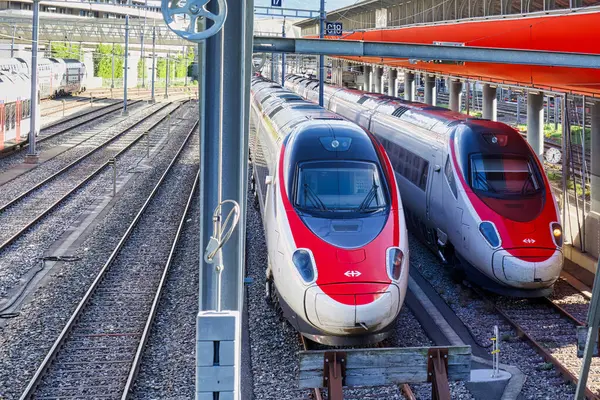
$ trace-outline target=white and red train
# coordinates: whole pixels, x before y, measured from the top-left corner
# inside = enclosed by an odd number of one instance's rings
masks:
[[[251,155],[254,167],[253,186],[259,202],[264,223],[268,252],[266,295],[296,330],[313,341],[333,345],[378,342],[390,334],[403,304],[407,289],[409,260],[407,235],[401,198],[390,162],[382,146],[373,135],[351,122],[308,101],[270,81],[254,77],[251,89]]]
[[[324,92],[325,107],[368,130],[381,141],[392,163],[404,202],[407,222],[416,227],[414,231],[444,261],[451,258],[464,270],[470,280],[491,291],[515,297],[535,297],[548,295],[560,274],[563,263],[562,245],[563,235],[557,205],[540,161],[529,145],[516,130],[502,123],[473,118],[447,109],[376,94],[326,85]],[[286,81],[286,87],[313,101],[318,101],[318,81],[290,74]]]
[[[28,63],[20,58],[10,58],[8,59],[0,59],[0,151],[8,144],[18,143],[25,139],[30,129],[31,101],[30,69]],[[76,60],[49,58],[51,59],[40,59],[38,66],[39,100],[65,94],[79,93],[86,90],[86,70],[84,64]],[[39,131],[39,117],[37,130]]]

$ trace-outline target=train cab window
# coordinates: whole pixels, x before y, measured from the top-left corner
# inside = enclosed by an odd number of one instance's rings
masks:
[[[449,155],[448,157],[445,164],[444,173],[448,184],[455,198],[457,198],[457,188],[455,179],[450,160],[450,159]]]
[[[313,161],[300,164],[297,171],[295,197],[294,205],[301,211],[312,215],[325,213],[339,217],[350,216],[355,213],[370,214],[386,210],[388,203],[388,198],[386,190],[382,183],[379,170],[375,164],[369,162],[355,161]]]
[[[475,191],[488,194],[494,197],[498,197],[516,195],[523,196],[532,195],[538,193],[541,189],[539,175],[536,168],[530,159],[522,156],[502,155],[482,156],[484,155],[472,155],[470,164],[471,186]]]

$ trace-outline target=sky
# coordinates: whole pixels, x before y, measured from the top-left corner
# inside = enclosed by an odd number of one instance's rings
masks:
[[[282,0],[282,7],[287,8],[305,9],[318,10],[320,5],[319,0]],[[343,7],[354,4],[359,2],[361,0],[325,0],[325,5],[326,11],[334,10]],[[271,3],[270,0],[255,0],[255,5],[260,6],[270,6]]]

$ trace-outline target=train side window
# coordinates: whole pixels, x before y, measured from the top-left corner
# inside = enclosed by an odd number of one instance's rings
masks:
[[[448,155],[444,170],[445,175],[449,186],[455,198],[457,198],[457,187],[450,161],[450,157]]]

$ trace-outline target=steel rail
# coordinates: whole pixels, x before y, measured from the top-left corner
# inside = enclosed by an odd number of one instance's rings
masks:
[[[479,288],[472,287],[473,291],[479,295],[481,299],[491,305],[496,312],[502,316],[505,321],[515,329],[520,337],[524,337],[528,340],[539,355],[547,362],[553,364],[562,375],[568,380],[576,386],[579,379],[572,373],[544,347],[531,336],[525,330],[519,323],[514,320],[503,310],[492,301],[485,296]],[[585,394],[587,399],[596,400],[600,400],[600,397],[594,394],[590,389],[586,387]]]
[[[548,305],[553,308],[563,316],[570,320],[574,324],[578,326],[583,326],[586,324],[574,316],[563,307],[551,299],[547,297],[544,297],[543,300]]]
[[[107,100],[107,97],[90,98],[79,98],[73,101],[69,102],[69,106],[66,106],[66,101],[65,104],[64,110],[69,110],[77,107],[81,107],[91,103],[103,100]],[[39,111],[41,116],[46,116],[57,113],[63,110],[62,104],[50,107]]]
[[[172,262],[188,213],[189,209],[194,198],[199,181],[200,170],[198,171],[195,178],[193,186],[191,190],[181,219],[180,220],[171,248],[170,252],[161,277],[143,332],[136,352],[132,366],[130,368],[127,381],[122,393],[122,400],[126,400],[134,384],[140,367],[143,354],[147,341],[150,335],[151,330],[161,297],[162,293]]]
[[[108,160],[99,167],[78,184],[61,197],[39,214],[32,220],[31,220],[21,229],[0,245],[0,251],[4,250],[8,246],[15,242],[23,234],[56,208],[59,205],[74,193],[95,177],[101,173],[110,163]],[[132,147],[144,137],[144,133],[136,138],[125,148],[116,155],[115,158],[125,151],[128,150]]]
[[[146,210],[164,182],[166,177],[179,158],[193,134],[197,129],[199,122],[198,119],[187,135],[184,141],[147,198],[124,234],[121,238],[80,302],[55,341],[52,347],[36,371],[20,398],[22,400],[30,399],[43,378],[45,373],[71,331],[100,283],[116,259],[125,244],[138,224]]]
[[[401,387],[401,391],[404,396],[407,400],[416,400],[416,397],[412,391],[412,390],[408,384],[402,384]]]
[[[102,149],[137,127],[155,114],[153,113],[148,115],[133,125],[128,127],[115,135],[114,137],[110,138],[64,167],[58,171],[24,192],[17,196],[7,203],[1,206],[0,207],[0,213],[12,206],[41,187],[59,176],[84,160],[93,154]],[[161,123],[168,117],[169,113],[151,126],[148,130],[152,130]],[[155,112],[161,111],[171,103],[168,103]],[[185,103],[181,103],[173,112],[175,112]],[[80,144],[92,138],[91,137],[80,143]]]

